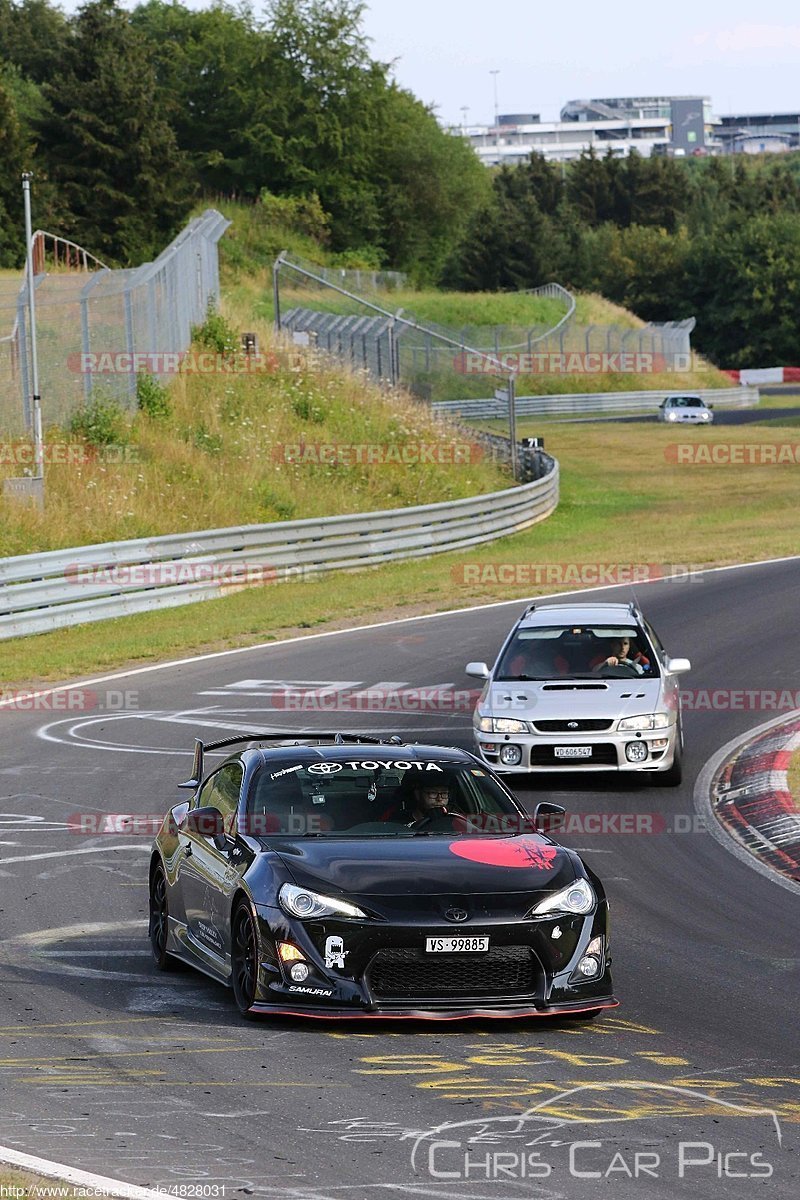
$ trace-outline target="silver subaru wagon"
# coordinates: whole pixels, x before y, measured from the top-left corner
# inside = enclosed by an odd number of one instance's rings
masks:
[[[476,750],[488,765],[503,773],[578,771],[640,772],[651,776],[652,782],[673,787],[681,783],[683,742],[678,676],[691,668],[688,658],[669,658],[656,633],[635,605],[618,603],[546,604],[529,605],[510,633],[491,672],[484,662],[470,662],[465,669],[469,676],[486,680],[473,717]]]

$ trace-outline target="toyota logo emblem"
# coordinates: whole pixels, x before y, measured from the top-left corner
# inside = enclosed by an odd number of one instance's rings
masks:
[[[325,775],[329,775],[338,772],[342,770],[342,765],[334,762],[321,762],[310,765],[308,769],[309,773]]]
[[[454,922],[462,922],[468,919],[468,911],[465,909],[457,907],[452,907],[445,910],[444,914],[447,919]]]
[[[569,721],[566,726],[571,729],[578,729],[580,724],[576,721]]]

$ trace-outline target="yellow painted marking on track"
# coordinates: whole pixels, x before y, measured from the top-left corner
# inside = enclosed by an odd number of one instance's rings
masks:
[[[354,1068],[355,1073],[373,1075],[394,1075],[417,1074],[448,1073],[467,1071],[470,1069],[467,1064],[445,1060],[436,1055],[410,1054],[408,1055],[379,1055],[362,1057],[359,1061],[378,1065],[367,1068]]]
[[[82,1060],[89,1062],[96,1060],[146,1056],[152,1055],[156,1050],[130,1051],[109,1051],[86,1052],[79,1055],[63,1056],[50,1056],[39,1058],[31,1058],[27,1057],[0,1059],[0,1067],[24,1064],[28,1066],[38,1063],[49,1065],[59,1062],[74,1062],[78,1063]],[[202,1049],[192,1048],[191,1053],[196,1054],[203,1054],[226,1053],[233,1049],[237,1051],[253,1051],[258,1052],[264,1049],[260,1046],[239,1046],[231,1044],[222,1046]],[[174,1051],[179,1052],[182,1047],[176,1046]]]
[[[168,1079],[153,1081],[137,1079],[125,1080],[115,1078],[109,1082],[102,1082],[102,1087],[197,1087],[206,1089],[215,1088],[236,1088],[241,1091],[244,1087],[248,1089],[276,1087],[325,1089],[350,1088],[350,1084],[279,1081],[247,1081],[246,1086],[241,1080],[231,1081],[187,1081]],[[94,1079],[80,1080],[81,1086],[98,1086]],[[39,1077],[34,1076],[29,1079],[23,1079],[19,1081],[38,1084],[43,1082]]]
[[[669,1083],[674,1086],[703,1091],[714,1091],[724,1089],[733,1089],[741,1086],[741,1083],[736,1081],[723,1081],[715,1078],[707,1079],[695,1079],[678,1078],[669,1080]]]
[[[652,1051],[636,1051],[635,1055],[655,1064],[666,1066],[690,1066],[689,1060],[678,1056],[669,1056]]]
[[[515,1054],[496,1054],[492,1052],[471,1055],[465,1060],[469,1063],[491,1067],[512,1066],[543,1066],[562,1061],[577,1067],[611,1067],[626,1065],[631,1060],[619,1057],[584,1054],[570,1054],[566,1052],[546,1049],[520,1047]]]
[[[152,1022],[179,1024],[178,1020],[174,1018],[151,1016],[136,1018],[109,1018],[86,1021],[76,1021],[47,1024],[38,1024],[34,1027],[27,1025],[0,1026],[0,1035],[7,1033],[34,1036],[45,1030],[58,1029],[72,1030],[76,1028],[86,1028],[94,1026],[101,1026],[123,1024],[138,1024]]]
[[[748,1077],[743,1081],[761,1087],[776,1087],[791,1086],[796,1088],[800,1088],[800,1079],[792,1077]]]

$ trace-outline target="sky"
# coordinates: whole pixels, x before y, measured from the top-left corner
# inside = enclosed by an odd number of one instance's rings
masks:
[[[369,0],[363,24],[375,59],[393,62],[396,81],[432,107],[446,124],[484,124],[493,119],[495,81],[499,113],[539,113],[542,120],[555,120],[568,99],[611,96],[709,94],[715,114],[800,110],[800,6],[796,0],[679,0],[601,3],[596,0]],[[79,0],[62,0],[62,7],[73,12]],[[207,7],[203,0],[185,0],[189,8]],[[254,0],[254,10],[263,10],[260,0]]]

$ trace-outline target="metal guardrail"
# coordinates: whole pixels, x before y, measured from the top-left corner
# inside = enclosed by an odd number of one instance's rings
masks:
[[[398,509],[162,536],[0,559],[0,639],[28,635],[73,625],[214,598],[250,586],[305,577],[332,570],[354,570],[378,564],[462,549],[521,531],[548,516],[559,504],[558,462],[541,453],[546,473],[533,481],[506,490],[448,502]]]
[[[517,396],[516,401],[517,416],[562,414],[567,415],[602,412],[655,411],[666,397],[690,394],[700,396],[715,407],[726,408],[752,408],[759,403],[759,388],[741,386],[728,389],[699,389],[691,387],[669,390],[647,390],[627,392],[581,393],[534,396]],[[507,419],[507,407],[502,401],[494,398],[434,402],[431,406],[434,411],[466,419]]]

